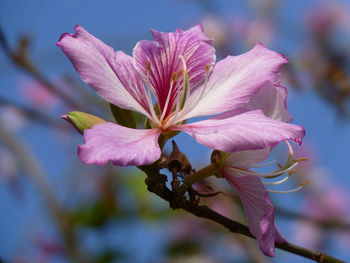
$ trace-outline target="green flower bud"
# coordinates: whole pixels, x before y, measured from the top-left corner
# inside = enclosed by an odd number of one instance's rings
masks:
[[[61,118],[67,121],[73,125],[77,130],[79,133],[83,134],[84,130],[92,128],[94,125],[99,124],[106,122],[106,121],[96,116],[86,113],[78,111],[72,111],[65,115],[62,115]]]

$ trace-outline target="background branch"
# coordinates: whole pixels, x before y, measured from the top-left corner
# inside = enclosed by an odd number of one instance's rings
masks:
[[[275,207],[275,212],[280,216],[282,216],[288,218],[293,218],[295,219],[304,221],[309,222],[323,228],[331,229],[350,230],[350,222],[346,222],[337,220],[333,220],[318,218],[307,215],[294,211],[289,210],[281,207]]]
[[[16,50],[11,48],[3,30],[2,30],[0,26],[0,46],[3,50],[6,55],[12,63],[42,84],[44,88],[61,99],[66,105],[74,109],[81,109],[85,108],[77,101],[70,96],[61,89],[48,80],[38,69],[35,65],[30,59],[28,55],[28,50],[30,43],[30,39],[26,36],[22,36],[18,41]]]

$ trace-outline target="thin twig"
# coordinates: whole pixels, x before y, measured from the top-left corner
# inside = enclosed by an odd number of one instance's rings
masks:
[[[33,108],[29,107],[26,106],[10,100],[0,95],[0,105],[10,106],[15,108],[16,109],[26,117],[46,126],[50,126],[56,128],[63,129],[61,130],[67,131],[67,130],[65,125],[60,125],[60,119],[54,119],[39,111]]]
[[[347,222],[336,220],[323,219],[310,216],[293,211],[283,208],[279,207],[275,207],[275,211],[277,215],[282,216],[288,218],[293,218],[299,220],[306,221],[324,228],[331,229],[350,230],[350,222]]]

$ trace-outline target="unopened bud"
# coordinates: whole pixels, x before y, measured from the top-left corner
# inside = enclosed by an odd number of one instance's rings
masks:
[[[106,121],[96,116],[87,113],[76,111],[74,111],[62,116],[60,117],[73,125],[77,130],[79,132],[83,135],[84,130],[92,128],[94,125],[99,124],[106,122]]]

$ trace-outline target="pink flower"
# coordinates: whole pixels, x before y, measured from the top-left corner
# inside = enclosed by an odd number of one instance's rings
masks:
[[[257,44],[253,49],[239,56],[229,56],[215,64],[215,53],[210,40],[203,34],[201,26],[195,26],[186,31],[179,29],[172,33],[165,33],[151,30],[155,41],[140,40],[135,47],[132,58],[121,51],[117,52],[90,34],[80,26],[76,26],[74,34],[63,34],[57,44],[69,58],[83,80],[93,87],[100,96],[109,102],[123,108],[143,113],[149,120],[151,129],[131,129],[109,122],[93,126],[84,132],[85,144],[79,147],[79,157],[84,163],[102,165],[109,161],[121,166],[150,164],[160,158],[161,150],[157,142],[160,134],[175,131],[183,131],[205,146],[227,152],[261,149],[274,146],[281,141],[291,139],[300,142],[305,133],[302,127],[281,122],[265,116],[261,110],[241,111],[241,107],[265,86],[273,84],[278,85],[280,67],[288,61],[285,57],[268,49],[261,44]],[[211,118],[193,123],[183,124],[187,119],[220,114],[228,111],[224,118]],[[156,99],[156,105],[152,104]]]
[[[286,242],[277,229],[274,222],[274,208],[264,184],[278,184],[286,181],[288,177],[276,182],[262,182],[260,178],[274,178],[290,171],[295,167],[296,163],[293,157],[293,151],[288,143],[290,154],[289,158],[285,166],[268,174],[260,174],[249,169],[253,167],[258,167],[255,164],[265,161],[269,156],[271,149],[270,147],[257,150],[249,150],[237,152],[226,155],[226,159],[222,162],[222,167],[220,173],[229,183],[235,190],[241,199],[247,215],[249,227],[251,232],[256,238],[260,245],[260,248],[265,255],[270,256],[274,256],[274,246],[275,242]],[[278,86],[267,85],[260,89],[252,99],[242,107],[242,112],[257,109],[262,109],[265,115],[276,120],[287,122],[291,121],[291,117],[286,108],[285,102],[287,94],[285,89]]]

